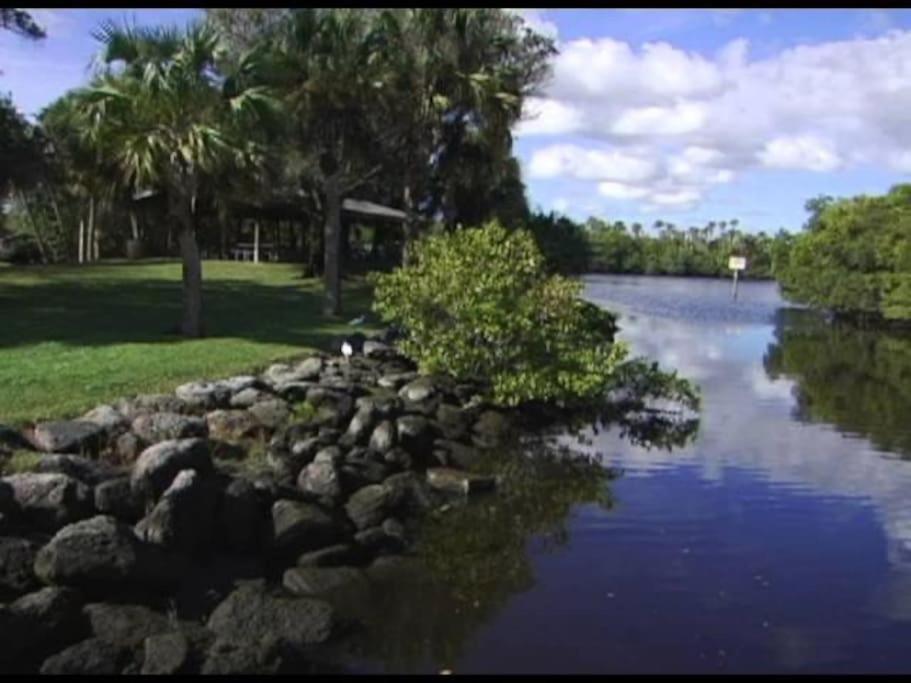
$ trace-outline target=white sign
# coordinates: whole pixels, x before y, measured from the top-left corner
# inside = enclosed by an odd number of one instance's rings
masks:
[[[741,257],[732,256],[729,258],[729,262],[728,266],[730,270],[738,271],[746,269],[746,257]]]

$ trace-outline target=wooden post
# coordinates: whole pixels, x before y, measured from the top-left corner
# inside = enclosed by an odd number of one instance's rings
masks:
[[[254,224],[254,263],[259,263],[260,241],[260,223],[257,219]]]
[[[737,297],[738,281],[739,271],[746,269],[746,257],[730,256],[728,265],[729,269],[733,271],[732,299],[736,301]]]
[[[738,278],[739,270],[734,270],[733,279],[732,299],[736,301],[737,299]]]

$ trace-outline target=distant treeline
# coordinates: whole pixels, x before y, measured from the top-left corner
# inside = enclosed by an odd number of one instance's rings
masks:
[[[782,230],[772,237],[764,232],[748,233],[738,229],[739,220],[711,222],[702,227],[679,228],[673,224],[658,219],[649,231],[640,223],[609,222],[592,217],[581,225],[566,217],[539,213],[530,217],[528,224],[554,270],[566,273],[592,272],[597,273],[640,274],[719,277],[729,275],[728,260],[733,255],[746,257],[747,265],[744,278],[773,278],[775,263],[785,258],[794,236]]]

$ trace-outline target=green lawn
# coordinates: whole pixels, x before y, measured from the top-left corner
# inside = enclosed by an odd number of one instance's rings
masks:
[[[10,267],[0,269],[0,423],[21,424],[31,420],[75,416],[97,404],[129,394],[168,391],[183,382],[200,378],[214,378],[264,367],[273,361],[301,354],[313,348],[330,348],[347,330],[349,320],[369,310],[371,292],[362,279],[346,283],[343,315],[334,320],[321,315],[322,289],[320,281],[301,278],[296,264],[264,264],[206,261],[203,266],[206,339],[184,340],[173,332],[181,312],[181,264],[171,261],[151,261],[139,263],[115,262],[84,266]]]

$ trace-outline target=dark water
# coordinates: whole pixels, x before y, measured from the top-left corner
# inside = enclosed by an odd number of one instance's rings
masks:
[[[911,354],[911,339],[833,327],[812,312],[786,307],[772,283],[741,283],[739,301],[730,300],[730,283],[697,279],[587,277],[586,297],[621,313],[622,336],[637,354],[649,356],[700,384],[704,401],[698,433],[689,444],[671,451],[632,445],[614,430],[591,434],[585,450],[602,453],[605,468],[566,471],[556,464],[546,479],[514,496],[456,511],[429,536],[428,551],[435,560],[431,581],[404,581],[375,608],[373,641],[364,654],[364,670],[405,671],[603,673],[708,672],[911,672],[911,461]]]

